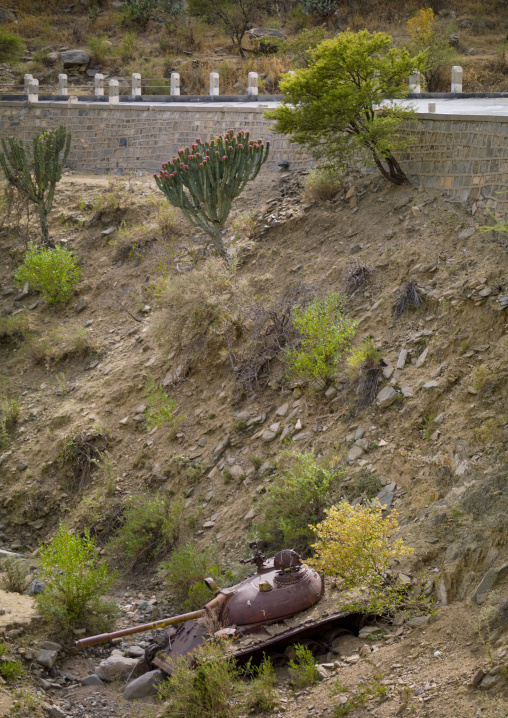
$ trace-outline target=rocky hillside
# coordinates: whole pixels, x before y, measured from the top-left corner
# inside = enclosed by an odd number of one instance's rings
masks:
[[[177,496],[183,503],[182,540],[194,540],[202,551],[211,546],[222,566],[233,566],[263,525],[263,496],[283,469],[277,459],[289,448],[333,458],[346,469],[342,490],[354,503],[364,500],[366,489],[399,514],[402,536],[415,552],[399,569],[410,583],[425,573],[439,610],[436,617],[384,625],[384,639],[369,646],[360,636],[341,646],[341,660],[326,664],[329,675],[318,687],[294,694],[280,670],[281,712],[291,716],[332,715],[334,707],[357,695],[356,685],[377,676],[386,688],[379,704],[374,692],[367,705],[352,704],[351,715],[506,716],[507,509],[508,301],[506,238],[479,230],[489,215],[484,202],[463,205],[438,192],[392,187],[374,175],[350,176],[331,202],[303,197],[304,175],[288,172],[260,178],[238,199],[234,214],[243,216],[229,233],[238,255],[230,271],[204,253],[198,235],[160,203],[150,179],[108,180],[69,174],[60,182],[51,236],[76,252],[83,273],[75,296],[64,306],[48,306],[39,295],[16,287],[12,276],[22,257],[24,228],[11,217],[1,234],[0,317],[25,323],[19,333],[0,334],[0,395],[20,402],[20,415],[1,452],[0,549],[31,552],[52,536],[61,518],[72,528],[91,527],[101,547],[117,532],[128,497]],[[357,341],[371,336],[382,357],[382,372],[373,403],[366,405],[345,368],[327,388],[283,381],[282,356],[270,351],[263,317],[282,308],[288,297],[305,291],[346,293],[348,312],[358,320]],[[115,690],[79,684],[111,650],[94,649],[83,657],[56,648],[56,669],[35,668],[36,683],[62,711],[51,715],[126,715]],[[121,625],[176,611],[172,596],[157,569],[165,551],[125,572],[114,596],[125,612]],[[4,622],[4,633],[30,665],[44,638],[38,627],[27,629],[21,617]],[[178,420],[172,430],[147,426],[147,409],[157,385],[176,403]],[[108,466],[71,460],[70,446],[83,452],[108,451]],[[348,692],[334,697],[328,687],[338,675]],[[270,354],[264,364],[257,361],[260,349]]]

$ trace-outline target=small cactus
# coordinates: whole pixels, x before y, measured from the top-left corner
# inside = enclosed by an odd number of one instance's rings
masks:
[[[70,151],[71,135],[64,126],[60,126],[57,130],[44,132],[32,140],[32,149],[21,140],[11,137],[1,140],[3,151],[0,155],[0,164],[3,169],[6,179],[32,202],[37,205],[42,233],[43,244],[49,244],[48,216],[52,207],[56,184],[61,179],[62,171]]]
[[[198,137],[192,146],[178,150],[177,156],[162,165],[161,171],[153,175],[157,185],[172,205],[181,209],[185,216],[194,226],[198,226],[208,234],[217,253],[227,261],[227,256],[222,239],[222,231],[229,214],[233,200],[240,195],[248,181],[253,180],[268,157],[270,143],[259,140],[250,140],[248,132],[240,131],[236,136],[231,128],[224,136],[219,136],[208,142],[202,142]]]

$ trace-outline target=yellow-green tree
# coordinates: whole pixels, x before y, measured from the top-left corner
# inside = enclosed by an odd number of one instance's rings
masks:
[[[382,589],[385,575],[391,561],[412,554],[412,549],[406,546],[401,539],[390,540],[398,528],[397,511],[383,517],[383,510],[379,502],[375,501],[366,506],[354,506],[344,501],[326,511],[327,518],[313,529],[318,540],[313,545],[315,556],[307,562],[316,569],[341,578],[345,589],[364,587],[375,593]]]
[[[407,28],[412,40],[406,46],[408,51],[415,54],[423,52],[425,58],[420,68],[425,81],[425,89],[429,92],[439,91],[441,85],[445,82],[445,74],[452,66],[456,53],[443,32],[439,23],[435,18],[432,8],[421,8],[407,21]]]

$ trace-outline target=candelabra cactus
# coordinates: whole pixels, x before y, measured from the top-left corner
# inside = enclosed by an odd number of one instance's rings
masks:
[[[181,148],[175,157],[163,164],[161,170],[153,175],[157,185],[172,205],[181,209],[185,216],[193,225],[201,228],[209,235],[216,252],[227,261],[227,256],[222,237],[223,228],[229,214],[233,200],[240,195],[248,181],[253,180],[268,157],[270,143],[259,140],[250,140],[248,132],[239,131],[235,136],[233,130],[228,130],[224,136],[219,136],[208,142],[202,142],[198,137],[192,147]]]
[[[33,139],[31,148],[21,140],[11,137],[1,140],[3,151],[0,155],[0,163],[3,169],[7,181],[15,187],[33,203],[37,206],[44,245],[49,243],[48,216],[52,207],[56,185],[61,178],[63,169],[70,150],[71,135],[63,125],[56,130],[48,131]]]

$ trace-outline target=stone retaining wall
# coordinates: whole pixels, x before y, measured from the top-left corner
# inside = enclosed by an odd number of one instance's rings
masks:
[[[271,151],[265,167],[272,171],[277,169],[278,162],[285,160],[290,161],[292,169],[300,169],[310,164],[310,157],[286,138],[271,132],[269,121],[263,118],[263,108],[234,106],[203,107],[198,105],[186,106],[164,106],[140,104],[106,106],[95,103],[66,104],[57,102],[33,104],[2,102],[0,106],[0,138],[12,135],[24,139],[30,139],[44,129],[53,129],[62,123],[72,132],[72,142],[68,165],[83,172],[114,173],[129,171],[154,172],[180,148],[191,144],[196,138],[209,139],[232,128],[236,131],[247,128],[253,137],[271,141]]]
[[[210,106],[168,106],[139,104],[99,105],[95,103],[64,104],[55,102],[32,104],[3,101],[0,105],[0,137],[14,136],[29,139],[43,130],[63,124],[71,130],[73,137],[69,163],[75,169],[86,172],[109,173],[129,171],[154,172],[181,147],[188,145],[197,137],[208,139],[229,129],[249,129],[252,136],[272,140],[272,151],[263,171],[275,171],[279,161],[288,160],[292,169],[299,169],[312,164],[310,156],[285,137],[276,135],[271,131],[269,121],[263,117],[264,108],[228,105]],[[508,117],[420,114],[417,121],[409,124],[404,131],[418,139],[401,159],[401,164],[417,185],[441,189],[462,200],[484,200],[487,207],[501,214],[508,214]]]

